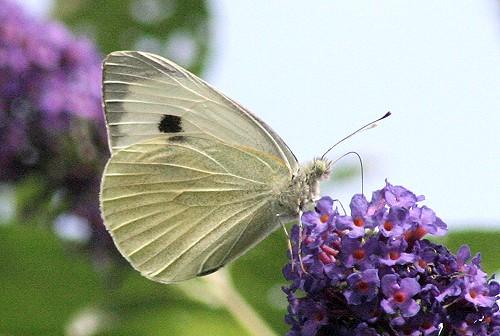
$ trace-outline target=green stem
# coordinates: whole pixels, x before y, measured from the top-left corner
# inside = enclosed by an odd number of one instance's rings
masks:
[[[240,294],[233,285],[229,274],[226,269],[221,269],[211,275],[203,278],[207,283],[209,288],[212,293],[219,301],[250,334],[256,336],[276,336],[276,334]]]

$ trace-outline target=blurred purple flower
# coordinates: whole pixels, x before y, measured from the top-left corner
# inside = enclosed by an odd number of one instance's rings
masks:
[[[46,194],[62,195],[65,212],[85,217],[92,226],[93,235],[106,242],[107,235],[102,224],[97,203],[100,175],[108,156],[107,142],[101,103],[101,55],[89,39],[75,37],[63,24],[56,22],[47,22],[28,16],[14,1],[0,0],[0,144],[0,182],[17,182],[29,176],[39,176],[50,189],[41,200],[32,200],[32,206],[51,198]]]

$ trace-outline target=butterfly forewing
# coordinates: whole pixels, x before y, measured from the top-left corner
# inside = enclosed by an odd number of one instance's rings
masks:
[[[205,134],[227,143],[245,146],[264,153],[268,153],[283,160],[293,175],[298,168],[297,160],[280,137],[267,125],[241,106],[223,95],[203,81],[174,63],[154,54],[132,51],[121,51],[110,54],[105,60],[103,74],[103,92],[109,140],[113,153],[128,146],[162,134]]]
[[[101,190],[101,206],[105,223],[121,253],[145,276],[154,280],[167,283],[187,279],[212,272],[243,253],[264,238],[278,226],[274,210],[277,190],[286,186],[291,176],[284,161],[272,155],[243,146],[229,144],[209,136],[185,134],[181,136],[161,135],[124,148],[113,155],[105,169]]]

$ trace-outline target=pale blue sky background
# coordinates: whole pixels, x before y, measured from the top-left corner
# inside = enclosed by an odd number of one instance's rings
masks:
[[[393,1],[384,0],[370,1],[223,1],[212,1],[216,13],[215,30],[217,38],[211,65],[207,76],[212,83],[256,113],[276,129],[302,161],[319,155],[334,142],[359,126],[390,110],[395,114],[375,129],[358,135],[337,148],[330,157],[334,158],[350,150],[358,151],[365,160],[365,191],[381,187],[386,176],[393,183],[402,184],[427,197],[427,203],[450,225],[478,223],[500,226],[500,60],[500,2],[491,0]],[[350,194],[359,190],[359,184],[350,182],[332,191],[335,196],[348,201]]]
[[[426,195],[428,204],[452,227],[476,223],[500,227],[500,137],[498,131],[500,123],[500,3],[496,0],[433,0],[311,1],[280,0],[250,1],[212,0],[215,42],[211,59],[204,78],[247,107],[272,126],[286,141],[302,162],[320,155],[332,144],[351,131],[390,110],[394,115],[374,129],[360,134],[341,145],[329,156],[333,159],[348,151],[356,150],[365,160],[365,190],[370,191],[382,186],[386,177],[393,183],[404,185],[417,193]],[[337,183],[329,193],[347,203],[351,194],[359,191],[359,183],[352,181],[346,184]],[[44,14],[45,6],[42,1],[30,0],[32,10]]]

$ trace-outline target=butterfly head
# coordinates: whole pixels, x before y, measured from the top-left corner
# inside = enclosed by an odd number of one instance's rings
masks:
[[[305,190],[307,193],[304,192],[301,196],[302,203],[301,204],[301,209],[308,203],[315,202],[319,198],[320,194],[319,182],[322,180],[325,180],[329,178],[331,170],[331,162],[327,160],[323,159],[314,159],[313,161],[304,167],[304,171],[306,186]]]
[[[308,205],[313,203],[320,197],[319,182],[328,178],[330,174],[331,161],[324,159],[314,159],[312,162],[300,167],[298,171],[291,181],[287,188],[280,194],[280,203],[292,213],[296,215]]]
[[[314,159],[312,162],[305,166],[304,171],[307,178],[312,181],[317,181],[321,180],[328,179],[331,171],[331,161],[324,159]]]

